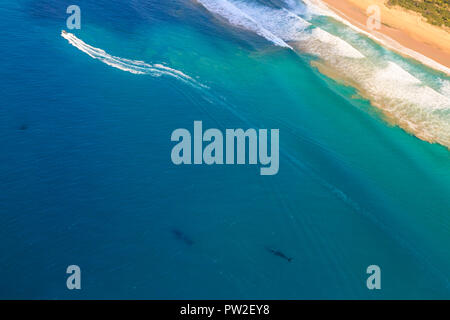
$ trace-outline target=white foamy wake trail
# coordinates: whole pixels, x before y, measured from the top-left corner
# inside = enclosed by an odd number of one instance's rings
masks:
[[[150,75],[155,77],[166,76],[172,77],[197,87],[206,87],[196,81],[196,80],[180,71],[160,64],[151,64],[141,61],[132,60],[113,56],[100,49],[87,44],[75,36],[74,34],[62,31],[61,36],[67,40],[72,45],[91,57],[100,61],[112,67],[135,74]]]
[[[352,45],[339,37],[331,34],[305,20],[304,16],[336,16],[324,6],[314,5],[318,1],[305,0],[306,7],[296,0],[283,0],[287,7],[283,8],[274,8],[249,0],[196,0],[214,15],[222,17],[232,25],[254,33],[265,38],[274,44],[281,47],[288,47],[296,52],[309,54],[320,58],[315,62],[320,71],[343,80],[358,89],[360,93],[388,116],[389,120],[424,140],[439,143],[450,148],[450,85],[448,80],[443,80],[441,87],[437,90],[430,87],[384,55],[380,58],[373,58],[378,55],[369,54],[366,56],[360,52],[367,52],[368,47],[362,47],[360,51]],[[340,28],[349,28],[344,26],[336,26]]]

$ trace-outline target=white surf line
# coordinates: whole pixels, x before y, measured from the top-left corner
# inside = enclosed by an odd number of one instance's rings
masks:
[[[319,0],[302,0],[307,6],[311,6],[316,14],[328,16],[343,23],[354,30],[366,36],[380,44],[403,55],[405,55],[431,68],[444,73],[450,77],[450,68],[449,68],[430,58],[418,52],[408,48],[402,45],[395,40],[386,35],[377,32],[377,36],[368,32],[353,24],[346,19],[337,14],[325,3]],[[340,13],[345,17],[347,16],[341,12]]]
[[[254,3],[250,3],[240,0],[195,0],[213,14],[221,17],[229,22],[233,26],[242,28],[261,36],[275,45],[288,48],[298,53],[291,42],[304,41],[315,39],[328,44],[334,45],[336,54],[353,58],[365,58],[359,51],[343,40],[325,31],[302,18],[297,14],[285,8],[276,9]],[[318,55],[312,49],[307,53]]]
[[[194,86],[199,87],[208,88],[201,84],[191,77],[178,70],[159,64],[151,64],[141,61],[126,59],[110,55],[103,50],[89,45],[84,42],[73,34],[63,30],[60,35],[67,40],[70,44],[91,57],[117,69],[135,74],[144,75],[150,75],[156,77],[165,76],[169,76],[177,79]]]
[[[246,13],[241,10],[234,4],[226,0],[195,0],[210,12],[219,16],[227,20],[231,24],[235,26],[240,27],[252,31],[268,40],[274,44],[278,46],[293,49],[293,48],[280,38],[262,26],[261,24]]]
[[[448,80],[441,80],[440,83],[441,83],[440,92],[445,96],[450,99],[450,81]]]

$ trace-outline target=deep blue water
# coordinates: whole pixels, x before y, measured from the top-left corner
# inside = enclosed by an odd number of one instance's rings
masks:
[[[388,122],[366,99],[354,98],[355,90],[327,78],[310,65],[311,57],[271,46],[264,39],[229,26],[190,0],[77,1],[82,11],[82,29],[70,31],[87,43],[118,57],[166,64],[189,75],[210,88],[201,90],[174,78],[132,74],[107,65],[79,51],[59,35],[66,26],[66,8],[72,1],[4,1],[0,6],[0,79],[0,298],[63,299],[95,298],[204,299],[303,299],[450,298],[450,153],[445,147],[420,140]],[[260,176],[256,166],[174,166],[170,159],[172,130],[191,127],[196,119],[209,128],[280,128],[280,170],[277,176]],[[366,287],[366,268],[373,263],[382,269],[382,291],[369,291]],[[82,291],[66,289],[66,267],[73,264],[82,267]],[[265,247],[277,248],[294,259],[289,263],[270,254]],[[172,230],[179,230],[194,243],[190,244],[174,236]]]

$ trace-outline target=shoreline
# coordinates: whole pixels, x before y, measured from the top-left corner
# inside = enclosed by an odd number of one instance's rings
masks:
[[[401,54],[414,59],[434,69],[444,73],[450,77],[450,33],[442,28],[429,24],[420,14],[396,7],[387,7],[384,0],[321,0],[320,2],[349,25],[365,33],[374,40],[392,49]],[[371,31],[366,25],[367,18],[366,9],[371,5],[379,5],[381,14],[381,30]]]

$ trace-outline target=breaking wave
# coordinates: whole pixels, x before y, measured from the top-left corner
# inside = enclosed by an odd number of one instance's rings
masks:
[[[306,41],[316,39],[333,46],[337,48],[336,52],[343,56],[358,58],[363,58],[363,55],[349,44],[341,39],[317,27],[312,28],[312,24],[296,13],[301,9],[293,10],[289,10],[285,8],[276,9],[254,3],[247,2],[240,0],[196,0],[208,10],[214,14],[226,20],[235,27],[239,27],[255,33],[276,45],[294,50],[291,43],[298,41]],[[311,48],[311,53],[317,53],[318,48]],[[293,4],[292,0],[287,2]]]
[[[363,47],[356,42],[349,43],[338,36],[332,34],[313,24],[313,20],[308,21],[308,16],[333,16],[324,7],[308,4],[316,1],[282,0],[284,6],[270,6],[252,1],[232,0],[195,0],[214,15],[226,20],[234,27],[242,28],[265,38],[273,44],[284,48],[288,48],[300,54],[311,54],[319,59],[313,62],[321,72],[338,79],[358,89],[361,95],[370,100],[373,105],[381,109],[390,121],[426,141],[439,143],[450,148],[450,106],[449,81],[442,78],[442,85],[437,89],[416,77],[393,60],[393,56],[382,50]],[[344,32],[349,30],[349,26],[336,24],[335,28]],[[377,50],[377,54],[362,54],[368,50]]]
[[[288,44],[279,37],[274,34],[261,25],[260,23],[245,12],[240,9],[235,3],[224,0],[217,0],[213,1],[205,0],[198,0],[198,2],[204,6],[207,10],[224,18],[230,23],[235,26],[241,27],[254,32],[259,35],[265,38],[269,41],[278,46],[289,48],[291,48]]]

